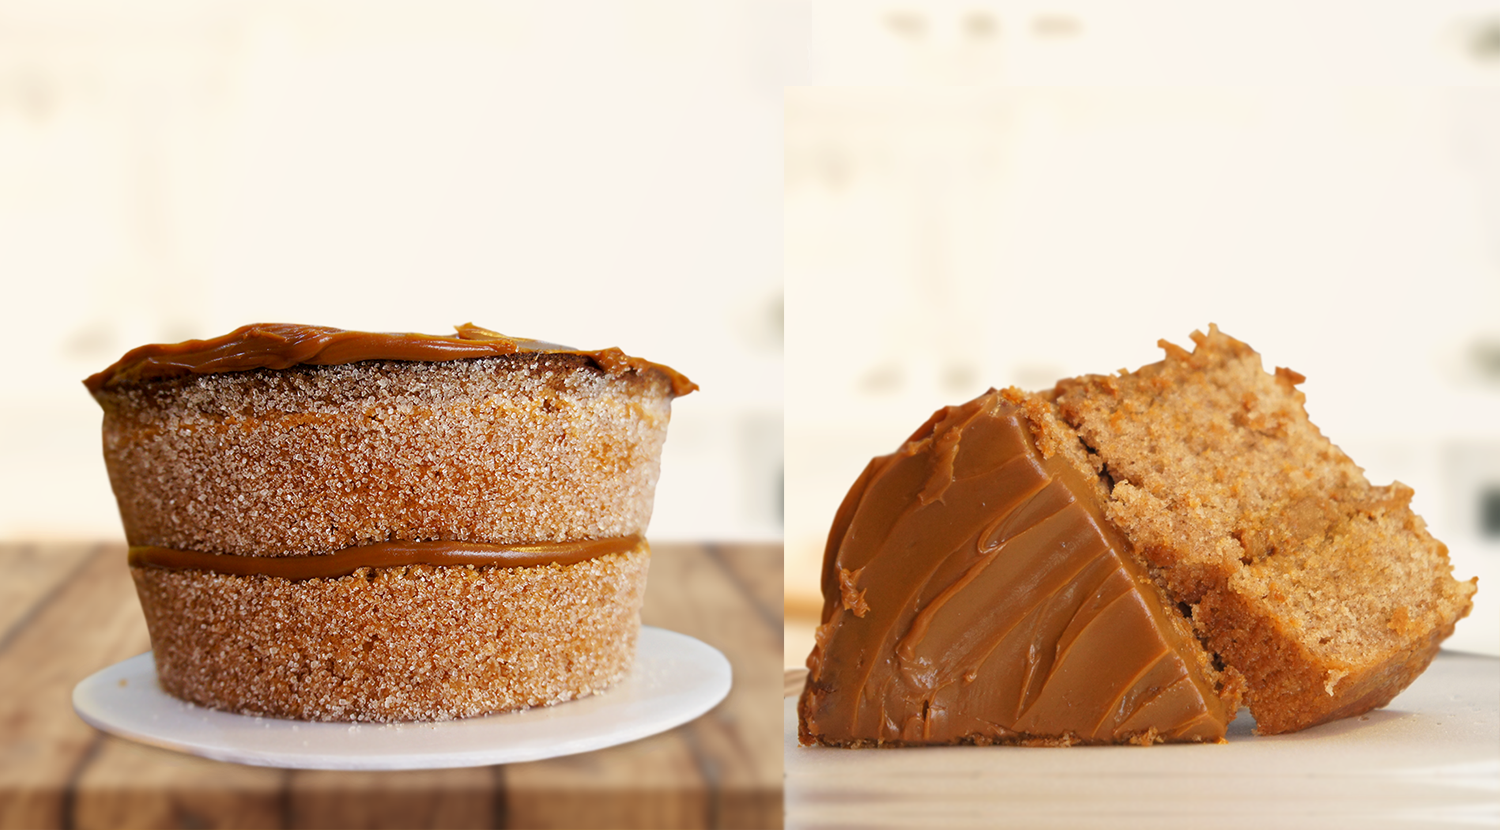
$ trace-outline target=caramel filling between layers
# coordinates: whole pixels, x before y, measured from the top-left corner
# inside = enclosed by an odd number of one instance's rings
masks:
[[[338,365],[371,360],[418,361],[436,362],[517,354],[561,354],[582,356],[610,375],[651,372],[662,374],[670,383],[673,396],[683,396],[699,388],[692,381],[669,367],[624,354],[620,349],[582,350],[536,340],[511,337],[469,323],[457,327],[455,335],[443,336],[408,333],[373,333],[295,324],[251,324],[217,338],[170,344],[152,344],[133,349],[111,366],[84,381],[91,393],[123,383],[188,375],[243,371],[262,368],[280,370],[299,365]]]
[[[896,453],[873,460],[844,500],[830,534],[823,575],[825,607],[801,707],[802,741],[841,744],[890,743],[1016,742],[1052,738],[1089,744],[1133,740],[1221,740],[1231,717],[1202,668],[1203,650],[1164,602],[1097,504],[1094,483],[1060,455],[1043,458],[1022,412],[993,391],[965,405],[941,410]]]
[[[645,541],[639,534],[617,538],[571,542],[505,545],[448,541],[386,542],[348,548],[328,554],[276,557],[225,555],[150,546],[131,546],[127,562],[132,566],[184,570],[198,570],[238,576],[271,576],[297,580],[347,576],[361,569],[417,565],[495,567],[528,567],[552,564],[569,565],[615,553],[625,553],[641,547]]]

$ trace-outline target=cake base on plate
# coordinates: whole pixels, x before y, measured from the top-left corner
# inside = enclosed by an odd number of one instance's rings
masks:
[[[570,700],[600,691],[624,676],[634,655],[650,554],[644,539],[633,550],[570,564],[510,568],[420,565],[365,569],[336,579],[292,579],[146,567],[130,568],[144,608],[163,689],[187,701],[226,711],[296,719],[382,722],[448,720]]]
[[[648,626],[641,629],[636,663],[630,672],[606,693],[562,704],[484,717],[438,723],[367,724],[315,723],[241,715],[201,708],[167,695],[157,682],[150,651],[93,674],[73,689],[73,707],[82,719],[99,729],[129,740],[212,759],[252,765],[307,769],[370,770],[433,769],[525,762],[595,750],[644,738],[690,721],[709,711],[727,695],[731,684],[731,667],[722,653],[707,644],[682,634]]]

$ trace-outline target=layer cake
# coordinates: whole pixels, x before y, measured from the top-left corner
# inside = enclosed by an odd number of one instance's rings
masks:
[[[350,332],[321,327],[267,324],[243,327],[219,339],[139,348],[85,382],[104,410],[104,453],[130,547],[130,564],[151,633],[159,679],[177,697],[214,708],[299,719],[387,721],[449,719],[563,701],[602,690],[625,674],[633,658],[649,557],[646,533],[672,399],[697,388],[673,370],[612,350],[582,351],[463,325],[454,336]]]

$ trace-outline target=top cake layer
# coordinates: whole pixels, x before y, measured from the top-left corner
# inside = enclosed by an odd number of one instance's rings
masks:
[[[649,521],[672,398],[695,387],[672,370],[610,351],[582,352],[520,341],[468,326],[455,337],[369,335],[312,327],[253,326],[216,340],[139,348],[88,383],[104,410],[104,456],[130,544],[206,553],[275,557],[326,553],[383,542],[448,541],[505,544],[620,538],[643,534]],[[472,347],[486,356],[463,356]]]
[[[578,354],[612,375],[656,374],[668,379],[673,396],[682,396],[696,390],[698,386],[671,368],[627,355],[617,348],[587,351],[531,339],[510,337],[469,323],[456,327],[455,335],[445,336],[410,333],[378,333],[342,330],[329,327],[274,323],[247,325],[219,338],[170,344],[150,344],[128,351],[118,362],[84,380],[91,393],[133,382],[188,375],[243,371],[260,368],[284,369],[299,365],[340,365],[371,360],[433,362],[516,354]]]

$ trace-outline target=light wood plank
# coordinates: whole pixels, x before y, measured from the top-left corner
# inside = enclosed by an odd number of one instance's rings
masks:
[[[632,743],[594,752],[504,767],[506,826],[513,828],[699,828],[712,826],[710,796],[696,756],[679,729]]]
[[[951,746],[902,749],[844,749],[798,746],[796,700],[784,701],[784,739],[788,777],[786,800],[789,823],[800,828],[987,828],[1001,825],[1033,828],[1189,828],[1298,830],[1305,828],[1434,828],[1495,823],[1496,769],[1500,767],[1500,659],[1441,651],[1430,668],[1386,708],[1286,735],[1255,736],[1248,716],[1230,726],[1227,744],[1048,748]]]
[[[492,767],[382,772],[293,771],[289,780],[290,826],[296,828],[480,828],[498,826],[497,785]]]
[[[145,828],[185,827],[202,828],[280,828],[285,826],[287,771],[218,762],[107,737],[100,744],[77,778],[72,806],[73,825],[81,830],[134,827]]]
[[[781,672],[781,629],[758,612],[751,597],[716,557],[669,551],[653,566],[658,594],[649,586],[643,621],[692,635],[724,652],[734,670],[734,686],[725,701],[703,717],[681,728],[686,731],[709,781],[716,802],[711,827],[777,827],[781,822],[782,747],[779,739]],[[756,554],[742,554],[742,559],[756,558],[772,580],[781,576],[781,556],[772,549]],[[667,594],[689,597],[691,601],[668,601]]]
[[[40,604],[44,601],[98,549],[97,543],[53,543],[44,545],[23,543],[0,544],[0,570],[5,576],[0,582],[0,649],[13,632],[13,626],[24,623]]]
[[[123,545],[103,545],[65,585],[32,614],[26,627],[11,637],[0,655],[0,678],[5,678],[5,693],[0,698],[0,733],[6,737],[0,745],[0,827],[49,828],[71,823],[66,797],[76,772],[100,734],[77,718],[71,707],[71,688],[87,675],[149,648],[149,640],[128,574]]]
[[[714,543],[706,546],[711,556],[729,571],[735,583],[751,597],[758,612],[773,626],[780,625],[784,614],[783,546],[775,543]]]

